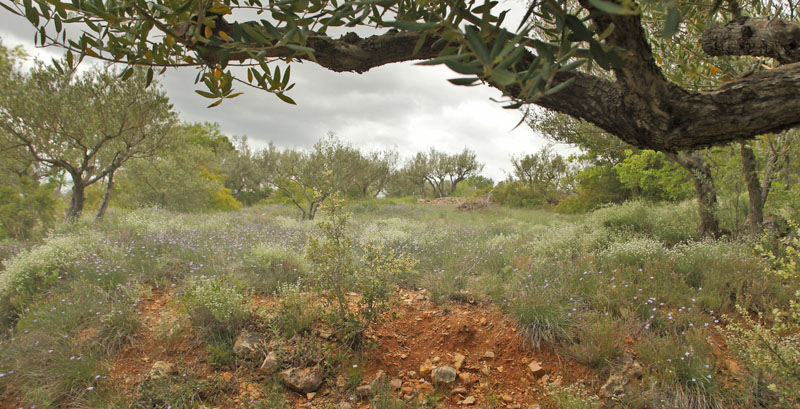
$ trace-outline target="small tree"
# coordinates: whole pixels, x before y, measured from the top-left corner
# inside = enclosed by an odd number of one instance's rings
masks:
[[[69,219],[77,219],[83,211],[86,187],[107,178],[107,190],[100,210],[106,209],[113,184],[114,173],[130,159],[149,156],[163,146],[167,132],[176,120],[166,97],[156,86],[146,87],[148,80],[143,70],[132,71],[132,78],[127,81],[121,80],[117,73],[100,68],[90,70],[84,74],[63,73],[53,67],[38,63],[28,74],[15,70],[9,77],[0,79],[4,90],[0,97],[0,128],[9,135],[8,142],[23,148],[30,159],[55,171],[64,171],[71,177],[72,185],[70,205],[65,216]]]
[[[393,249],[386,250],[382,245],[367,244],[361,247],[348,235],[347,224],[351,215],[343,210],[344,201],[335,195],[322,205],[325,217],[317,223],[321,234],[308,236],[307,257],[315,265],[314,284],[335,306],[336,323],[343,339],[351,345],[358,345],[365,330],[373,323],[377,321],[382,313],[388,310],[391,288],[399,275],[411,273],[418,261],[407,254],[398,253]],[[347,292],[357,292],[360,296],[354,301],[356,308],[354,313],[351,309],[349,301],[346,296]]]

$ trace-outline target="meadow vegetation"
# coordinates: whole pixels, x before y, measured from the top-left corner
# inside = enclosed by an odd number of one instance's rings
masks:
[[[796,407],[798,350],[796,239],[763,239],[758,247],[745,241],[701,239],[695,232],[697,214],[689,203],[659,205],[635,202],[605,207],[584,216],[563,216],[544,211],[495,208],[479,212],[460,212],[451,208],[377,201],[342,204],[335,200],[317,227],[311,222],[288,222],[285,206],[257,206],[235,213],[207,215],[176,214],[159,209],[113,210],[102,224],[63,224],[41,243],[21,245],[4,258],[0,294],[4,312],[0,388],[37,407],[73,406],[105,407],[112,405],[115,385],[107,380],[110,364],[140,326],[136,305],[151,291],[174,291],[188,322],[177,316],[163,316],[164,328],[156,332],[166,343],[192,328],[204,337],[209,361],[221,368],[242,365],[230,351],[238,330],[251,325],[274,329],[275,340],[298,343],[320,322],[346,334],[350,351],[359,333],[391,308],[394,286],[428,289],[432,300],[440,305],[471,300],[496,304],[519,324],[532,348],[545,347],[592,369],[595,379],[589,386],[568,386],[548,390],[556,407],[598,407],[597,387],[625,355],[635,356],[643,367],[643,381],[620,401],[604,400],[602,404],[624,407]],[[188,402],[214,404],[214,385],[188,372],[185,386],[143,385],[133,398],[138,402]],[[337,358],[309,343],[281,360],[298,363],[325,362],[329,372],[344,371],[347,355]],[[276,294],[279,303],[275,309],[257,309],[251,301]],[[377,395],[373,407],[402,407],[389,395]],[[351,290],[363,295],[352,309],[344,299]]]

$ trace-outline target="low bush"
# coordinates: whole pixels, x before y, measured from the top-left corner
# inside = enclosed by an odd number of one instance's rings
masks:
[[[183,298],[193,322],[201,328],[205,333],[213,338],[219,337],[223,338],[235,336],[236,331],[242,326],[248,312],[243,305],[243,295],[223,277],[205,277],[201,276],[190,281],[187,286]]]

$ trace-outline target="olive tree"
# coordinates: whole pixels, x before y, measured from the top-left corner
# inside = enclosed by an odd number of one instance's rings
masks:
[[[76,219],[81,215],[84,205],[86,187],[103,180],[107,180],[107,188],[97,216],[101,218],[110,198],[115,172],[130,159],[149,156],[163,145],[168,131],[176,120],[166,97],[156,86],[144,89],[149,79],[144,71],[135,70],[127,81],[115,73],[99,67],[80,74],[65,72],[54,67],[39,63],[28,72],[17,70],[9,76],[2,79],[3,92],[0,96],[0,129],[8,135],[4,149],[14,147],[22,150],[29,159],[50,169],[65,172],[71,178],[72,188],[70,204],[66,214],[67,219]]]
[[[198,68],[199,94],[213,100],[211,107],[240,94],[235,89],[249,86],[265,90],[292,104],[291,64],[309,62],[334,71],[362,72],[390,63],[419,60],[424,64],[443,64],[461,76],[450,81],[459,85],[483,83],[503,91],[511,109],[529,103],[591,122],[603,130],[635,146],[673,152],[720,144],[784,130],[800,125],[800,52],[794,3],[710,0],[658,2],[654,0],[558,0],[530,3],[520,24],[506,20],[508,13],[498,1],[454,0],[413,1],[313,0],[292,2],[252,0],[163,0],[120,2],[26,1],[0,0],[7,11],[28,19],[37,29],[36,42],[43,45],[56,45],[70,49],[73,63],[85,56],[152,68],[190,66]],[[652,44],[681,36],[700,44],[704,55],[730,59],[741,55],[763,57],[768,68],[736,72],[720,85],[709,88],[680,83],[664,73],[663,66],[686,66],[688,60],[657,58]],[[331,32],[341,26],[359,28],[335,39]],[[701,20],[702,32],[683,30]],[[553,38],[540,38],[541,29],[553,33]],[[79,24],[80,34],[71,32],[71,24]],[[597,74],[592,68],[600,67],[604,74]]]

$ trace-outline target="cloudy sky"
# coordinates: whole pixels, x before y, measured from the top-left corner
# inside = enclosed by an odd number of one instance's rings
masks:
[[[445,80],[458,75],[440,66],[416,66],[411,63],[401,63],[377,68],[363,74],[334,73],[312,64],[292,64],[294,88],[289,94],[297,103],[296,107],[285,103],[268,93],[242,89],[246,94],[212,109],[205,108],[211,101],[194,93],[196,70],[190,68],[169,70],[160,81],[183,121],[217,121],[225,133],[231,135],[247,135],[252,146],[261,147],[271,141],[278,147],[307,148],[330,131],[336,133],[341,139],[365,150],[395,148],[404,158],[433,146],[439,150],[455,153],[467,148],[474,150],[485,165],[483,174],[496,180],[503,179],[510,168],[509,159],[512,154],[525,154],[538,150],[548,142],[524,125],[514,128],[523,115],[520,111],[503,109],[501,104],[491,101],[501,97],[500,92],[486,86],[460,87],[451,84]],[[55,49],[35,49],[33,45],[34,30],[25,19],[0,10],[0,35],[7,46],[22,45],[32,54],[47,61],[61,51]]]

